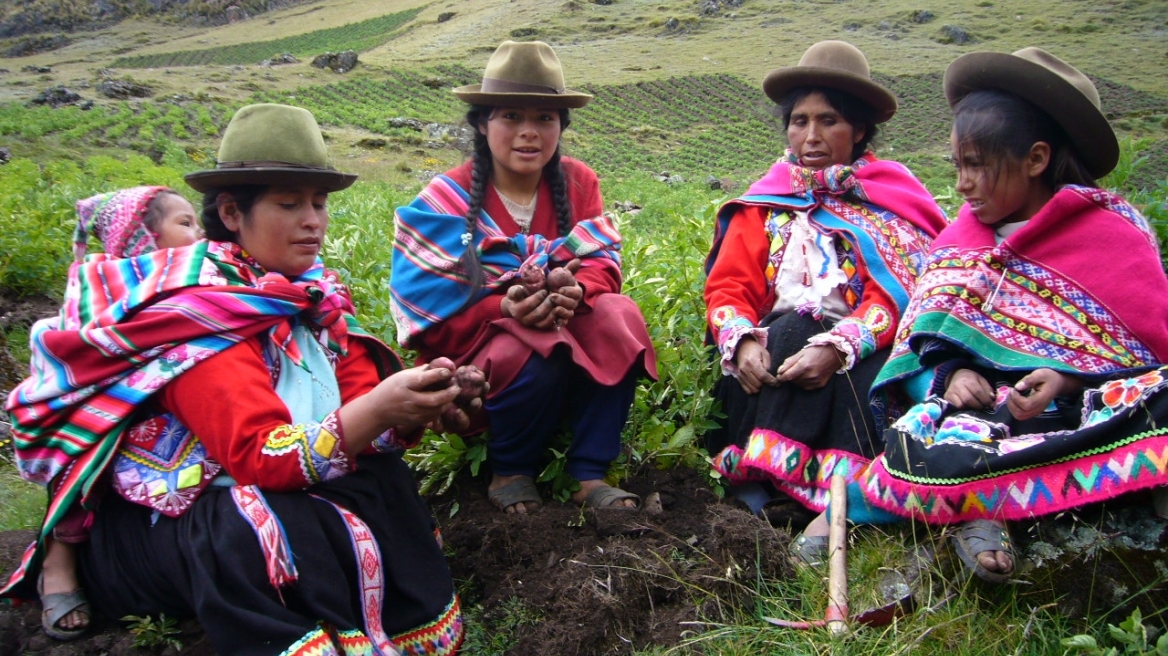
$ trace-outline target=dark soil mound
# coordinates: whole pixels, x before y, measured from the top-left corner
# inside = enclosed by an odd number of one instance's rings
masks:
[[[624,485],[647,500],[654,491],[660,498],[660,509],[582,511],[573,506],[551,502],[529,516],[504,515],[487,500],[484,480],[462,479],[450,493],[432,501],[465,607],[474,613],[465,654],[488,653],[570,655],[624,653],[650,645],[675,645],[693,621],[728,619],[720,613],[747,603],[757,577],[778,578],[790,575],[787,559],[775,555],[785,553],[786,534],[740,509],[720,502],[695,471],[649,471]],[[29,603],[16,607],[0,606],[0,656],[46,654],[57,656],[137,655],[163,652],[133,649],[133,635],[108,618],[95,617],[95,633],[74,643],[59,643],[46,637],[40,629],[40,604]],[[33,537],[31,531],[0,532],[0,581],[6,578]],[[183,656],[209,656],[213,653],[195,621],[180,623]]]
[[[492,647],[499,648],[501,635],[510,637],[508,655],[625,653],[650,645],[676,645],[689,622],[726,619],[719,614],[723,608],[739,608],[747,601],[758,578],[781,578],[789,575],[790,566],[782,556],[788,536],[744,511],[720,502],[695,471],[676,469],[650,472],[627,482],[623,487],[649,501],[644,511],[580,510],[574,506],[550,502],[530,516],[505,515],[489,504],[483,481],[464,481],[454,492],[433,502],[451,558],[454,577],[462,583],[465,605],[484,610],[472,632],[469,653],[475,653],[476,640],[493,635]],[[660,495],[661,511],[653,512],[651,493]],[[452,518],[444,519],[455,505],[459,508]]]

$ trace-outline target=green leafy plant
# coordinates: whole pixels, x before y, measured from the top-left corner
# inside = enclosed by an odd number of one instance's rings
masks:
[[[482,606],[476,605],[465,610],[467,617],[475,619],[466,623],[467,630],[464,644],[462,648],[463,653],[492,656],[505,654],[518,644],[520,633],[537,625],[542,618],[540,611],[525,604],[523,600],[517,597],[510,597],[489,611],[484,611]]]
[[[1108,636],[1119,646],[1112,646],[1105,649],[1099,645],[1094,637],[1086,634],[1079,634],[1062,640],[1061,644],[1080,653],[1095,656],[1118,656],[1123,653],[1141,656],[1168,656],[1168,633],[1161,634],[1153,646],[1149,633],[1149,629],[1143,625],[1140,609],[1136,608],[1129,617],[1118,626],[1108,624]]]
[[[177,650],[182,650],[182,644],[177,637],[181,632],[177,625],[177,620],[160,613],[157,618],[150,616],[138,616],[130,615],[123,617],[122,621],[129,622],[128,630],[134,635],[133,645],[140,648],[157,649],[172,647]]]
[[[560,435],[559,441],[563,449],[551,448],[547,449],[552,457],[551,461],[536,478],[537,482],[549,483],[551,487],[551,495],[553,499],[566,503],[572,494],[580,489],[579,483],[566,472],[567,461],[567,446],[571,437],[566,433]]]
[[[405,453],[403,458],[413,468],[423,473],[419,489],[422,494],[445,494],[463,467],[469,467],[472,476],[477,476],[483,463],[487,457],[487,439],[485,435],[472,436],[465,438],[455,434],[439,434],[427,431],[420,443]]]

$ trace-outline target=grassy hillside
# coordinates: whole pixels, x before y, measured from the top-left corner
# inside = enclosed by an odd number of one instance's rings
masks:
[[[393,206],[407,202],[427,178],[463,160],[456,126],[464,109],[449,89],[477,80],[490,52],[505,38],[551,41],[565,63],[568,85],[595,94],[595,102],[574,113],[565,148],[600,171],[605,199],[642,205],[641,213],[618,213],[625,242],[625,291],[642,307],[659,355],[661,380],[639,387],[618,474],[678,463],[701,466],[700,436],[709,423],[713,403],[705,393],[715,376],[702,342],[701,268],[712,231],[714,208],[731,192],[709,189],[707,178],[729,179],[739,189],[763,172],[784,146],[772,104],[760,91],[761,79],[771,68],[794,64],[810,42],[828,38],[847,39],[867,52],[876,78],[898,94],[902,110],[880,131],[879,153],[910,165],[949,211],[954,209],[953,168],[946,160],[949,112],[941,93],[941,72],[954,57],[976,50],[1008,51],[1039,44],[1091,74],[1125,149],[1119,172],[1107,180],[1145,208],[1168,246],[1168,77],[1163,72],[1168,2],[1152,0],[1114,2],[993,0],[901,2],[882,0],[732,0],[553,0],[316,0],[274,10],[237,23],[213,26],[140,15],[71,32],[64,48],[27,57],[0,58],[0,143],[13,157],[0,171],[0,299],[11,296],[61,293],[76,200],[94,192],[145,182],[181,186],[181,174],[212,165],[220,132],[235,109],[249,102],[284,102],[310,108],[322,124],[335,165],[363,176],[354,188],[329,200],[333,219],[325,255],[351,285],[363,325],[389,341],[394,335],[386,297]],[[842,642],[819,632],[779,632],[758,620],[759,613],[801,616],[822,611],[823,583],[815,572],[784,582],[741,581],[757,593],[759,608],[730,608],[693,631],[681,650],[649,648],[638,653],[1060,654],[1059,639],[1084,628],[1099,636],[1133,605],[1152,606],[1168,575],[1159,571],[1113,598],[1073,611],[1051,610],[1076,594],[1047,580],[984,594],[963,588],[892,628]],[[427,464],[427,483],[439,487],[484,454],[482,442],[456,443],[431,436],[410,458]],[[914,543],[910,538],[861,533],[856,545],[857,599]],[[17,481],[0,453],[0,530],[38,522],[41,492]],[[483,608],[471,593],[465,598],[478,639],[502,645],[516,629],[505,608]],[[361,49],[359,67],[342,75],[307,64],[318,49]],[[151,86],[149,99],[112,100],[96,93],[97,84],[111,79]],[[65,85],[93,106],[30,106],[28,101],[53,85]],[[21,360],[28,333],[3,327],[10,351]],[[302,62],[265,68],[258,61],[289,50]],[[681,175],[687,183],[666,185],[655,178],[663,171]],[[234,64],[207,63],[206,53],[232,54]],[[49,4],[0,2],[0,18],[13,7]],[[972,41],[952,43],[961,29]],[[705,581],[682,583],[700,592]]]
[[[1149,188],[1168,175],[1168,78],[1161,71],[1168,3],[1136,0],[1106,5],[1076,0],[1054,4],[1016,0],[938,1],[927,3],[785,0],[744,0],[736,7],[723,0],[711,14],[696,0],[614,0],[610,5],[581,0],[549,3],[532,0],[453,2],[323,0],[297,5],[220,27],[192,27],[159,18],[132,18],[106,28],[71,34],[69,46],[46,54],[0,60],[0,103],[25,103],[50,85],[62,84],[95,101],[95,109],[84,115],[75,109],[39,110],[30,117],[11,105],[0,111],[0,138],[17,154],[44,161],[65,153],[125,148],[157,157],[164,139],[192,151],[212,149],[223,117],[242,103],[263,99],[302,104],[316,111],[331,134],[336,157],[351,160],[368,177],[414,185],[422,174],[460,159],[451,145],[388,126],[387,119],[399,116],[443,123],[456,122],[461,108],[447,90],[476,78],[492,48],[505,38],[540,38],[553,43],[564,60],[569,84],[595,93],[598,101],[580,112],[567,144],[572,151],[610,173],[622,170],[673,171],[689,178],[728,177],[744,180],[757,174],[782,146],[759,81],[772,67],[794,64],[808,44],[821,38],[844,38],[866,51],[876,76],[900,94],[903,110],[884,130],[883,154],[904,160],[926,176],[942,175],[948,112],[940,93],[940,73],[955,56],[978,49],[1009,51],[1028,45],[1041,45],[1079,65],[1095,78],[1119,134],[1151,140],[1142,147],[1149,160],[1136,177]],[[360,67],[342,77],[306,64],[316,50],[362,48]],[[131,80],[155,88],[153,99],[127,102],[104,99],[92,90],[106,76]],[[303,60],[298,64],[261,68],[259,61],[290,49]],[[381,37],[357,36],[361,27],[395,17]],[[372,150],[354,147],[365,136],[386,137],[386,147]],[[212,53],[243,65],[172,65],[204,61]],[[954,27],[964,31],[969,43],[951,43]],[[49,67],[47,74],[27,67]]]

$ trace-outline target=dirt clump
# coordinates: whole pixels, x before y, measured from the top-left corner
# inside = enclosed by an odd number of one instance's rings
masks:
[[[455,491],[433,501],[456,580],[462,583],[465,605],[481,608],[480,629],[488,634],[510,633],[509,655],[628,653],[649,645],[666,646],[679,643],[683,632],[700,628],[688,623],[725,620],[721,612],[748,603],[758,577],[770,579],[789,577],[791,566],[785,557],[788,535],[733,505],[722,503],[695,471],[676,469],[667,471],[650,471],[622,485],[649,502],[644,510],[582,510],[573,505],[548,501],[537,511],[528,515],[507,515],[490,505],[483,480],[462,480]],[[654,492],[660,500],[660,512],[654,512]]]

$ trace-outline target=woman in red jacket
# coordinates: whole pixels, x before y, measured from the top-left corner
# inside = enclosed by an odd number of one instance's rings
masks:
[[[490,389],[484,409],[490,433],[489,458],[493,474],[488,493],[494,505],[508,512],[528,512],[542,502],[534,483],[540,457],[562,421],[573,431],[573,441],[567,455],[567,470],[581,485],[573,500],[592,507],[636,507],[636,496],[605,484],[606,469],[620,453],[620,436],[632,403],[637,377],[656,374],[654,352],[640,311],[632,300],[621,294],[620,237],[610,219],[603,216],[597,175],[583,163],[560,155],[560,136],[569,123],[569,109],[583,107],[592,96],[566,89],[559,60],[548,44],[507,42],[497,49],[488,62],[482,83],[455,89],[456,96],[471,105],[466,121],[474,130],[474,156],[462,166],[435,177],[414,202],[396,211],[396,235],[391,286],[393,311],[401,344],[418,350],[422,362],[444,355],[461,364],[475,364],[486,373]]]
[[[813,563],[821,558],[827,547],[826,492],[832,470],[843,469],[852,485],[883,446],[879,425],[887,408],[869,401],[869,388],[885,357],[932,237],[946,224],[943,214],[921,183],[901,164],[876,158],[868,149],[879,124],[892,118],[898,104],[892,93],[870,79],[867,60],[857,48],[842,41],[823,41],[808,49],[797,66],[777,69],[767,76],[763,89],[780,107],[790,148],[746,194],[722,207],[707,270],[706,300],[710,332],[721,355],[723,378],[717,393],[728,416],[727,430],[710,438],[716,468],[733,485],[732,492],[758,512],[772,494],[788,495],[820,514],[795,541],[795,554]],[[851,504],[849,517],[872,521],[860,514],[860,504]]]
[[[78,557],[83,582],[96,606],[113,617],[157,615],[197,616],[217,653],[264,655],[364,653],[453,655],[463,638],[459,603],[429,513],[399,452],[441,418],[465,425],[467,419],[451,406],[460,390],[452,382],[452,367],[433,366],[404,370],[390,349],[357,326],[347,291],[318,259],[328,225],[327,196],[350,186],[357,177],[329,168],[322,135],[309,111],[281,105],[250,105],[239,110],[224,133],[216,169],[189,174],[186,181],[204,194],[203,222],[210,240],[127,259],[92,256],[71,271],[67,302],[59,324],[34,335],[33,374],[7,398],[21,473],[31,480],[58,480],[46,516],[43,537],[73,504],[95,509],[92,530]],[[13,595],[29,592],[25,573],[40,563],[36,544],[8,586]]]

